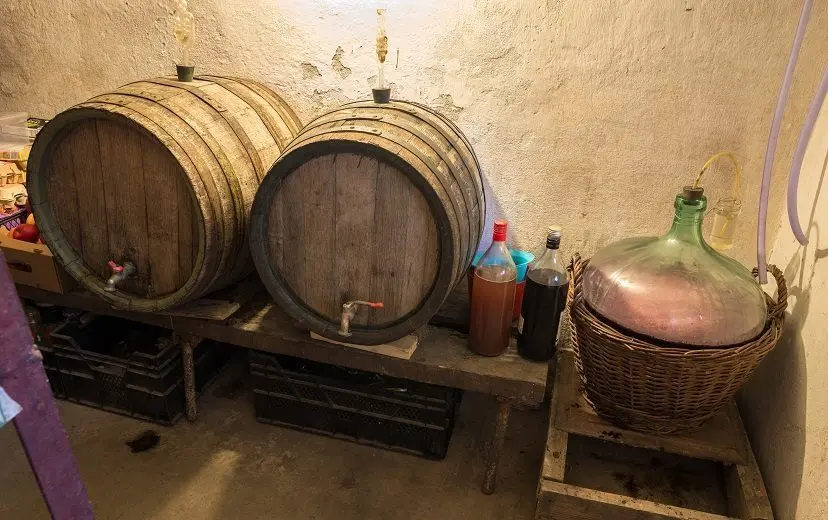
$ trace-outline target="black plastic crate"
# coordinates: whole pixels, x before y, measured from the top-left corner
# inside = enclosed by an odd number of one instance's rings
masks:
[[[257,420],[262,422],[287,426],[390,449],[415,454],[434,459],[442,459],[446,455],[454,424],[456,408],[462,395],[459,390],[384,376],[379,374],[297,359],[292,357],[249,351],[250,372]]]
[[[165,425],[172,425],[184,414],[185,403],[182,365],[178,363],[171,367],[177,379],[162,391],[129,383],[127,377],[128,373],[119,365],[109,366],[105,364],[90,363],[82,370],[74,370],[61,366],[45,366],[53,393],[58,398],[125,415]],[[227,349],[222,345],[210,342],[203,344],[195,350],[195,374],[196,390],[199,392],[214,379],[227,359]]]
[[[65,351],[47,344],[38,348],[43,355],[45,367],[92,377],[101,374],[118,378],[126,385],[134,386],[160,393],[164,392],[181,379],[183,372],[179,347],[172,347],[179,352],[162,370],[141,369],[131,368],[126,361],[102,361],[93,357],[88,357],[72,351]]]
[[[36,310],[39,324],[45,327],[55,326],[60,324],[65,320],[67,312],[72,312],[72,310],[65,308],[65,307],[28,300],[24,300],[26,307]]]
[[[180,351],[171,339],[171,332],[162,328],[113,317],[86,314],[77,319],[70,320],[50,332],[51,352],[55,354],[91,362],[120,366],[129,370],[150,371],[163,371],[180,356]]]

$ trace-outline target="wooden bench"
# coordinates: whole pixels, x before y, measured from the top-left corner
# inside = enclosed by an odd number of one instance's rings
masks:
[[[543,402],[547,378],[547,364],[527,361],[517,355],[514,345],[503,355],[493,358],[479,356],[468,349],[466,335],[444,327],[428,326],[417,332],[419,344],[411,358],[407,360],[382,355],[342,345],[311,339],[307,332],[297,329],[287,315],[273,303],[257,282],[234,291],[241,301],[227,317],[213,315],[211,319],[194,317],[211,309],[219,313],[228,313],[234,304],[201,305],[197,302],[169,313],[140,313],[115,309],[88,292],[78,290],[64,294],[53,293],[27,286],[16,286],[20,297],[42,302],[128,319],[170,329],[180,337],[184,367],[188,419],[195,420],[197,413],[192,369],[193,351],[202,339],[209,339],[247,348],[286,355],[428,383],[492,395],[497,399],[497,409],[488,448],[483,491],[490,494],[494,490],[498,463],[504,442],[512,406],[517,403],[532,405]]]
[[[722,411],[698,431],[674,436],[649,435],[616,427],[600,418],[585,399],[575,364],[574,351],[562,350],[558,355],[546,449],[539,482],[536,520],[671,520],[774,520],[766,491],[735,403]]]

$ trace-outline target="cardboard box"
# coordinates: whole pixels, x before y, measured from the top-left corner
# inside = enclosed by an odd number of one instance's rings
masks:
[[[11,273],[14,283],[30,286],[57,293],[64,293],[75,287],[76,283],[57,262],[49,248],[43,244],[35,244],[10,238],[5,236],[0,236],[0,248]]]

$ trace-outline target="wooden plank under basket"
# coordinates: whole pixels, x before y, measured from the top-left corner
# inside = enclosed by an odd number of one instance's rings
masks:
[[[650,435],[617,428],[599,418],[583,397],[572,351],[560,351],[558,357],[546,449],[538,490],[536,520],[662,520],[671,519],[694,520],[773,520],[773,514],[762,479],[737,410],[734,404],[697,432],[675,436]]]

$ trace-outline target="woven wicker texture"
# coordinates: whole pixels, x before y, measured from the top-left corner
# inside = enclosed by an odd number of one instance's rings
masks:
[[[647,433],[668,434],[697,429],[730,400],[781,337],[788,292],[782,272],[775,266],[769,265],[768,270],[777,280],[778,302],[766,296],[769,313],[768,324],[760,336],[749,342],[732,347],[695,349],[673,345],[630,335],[592,311],[584,302],[581,293],[582,273],[588,261],[575,254],[570,265],[571,281],[568,297],[568,314],[572,345],[577,355],[578,369],[589,401],[600,416],[618,426]]]

